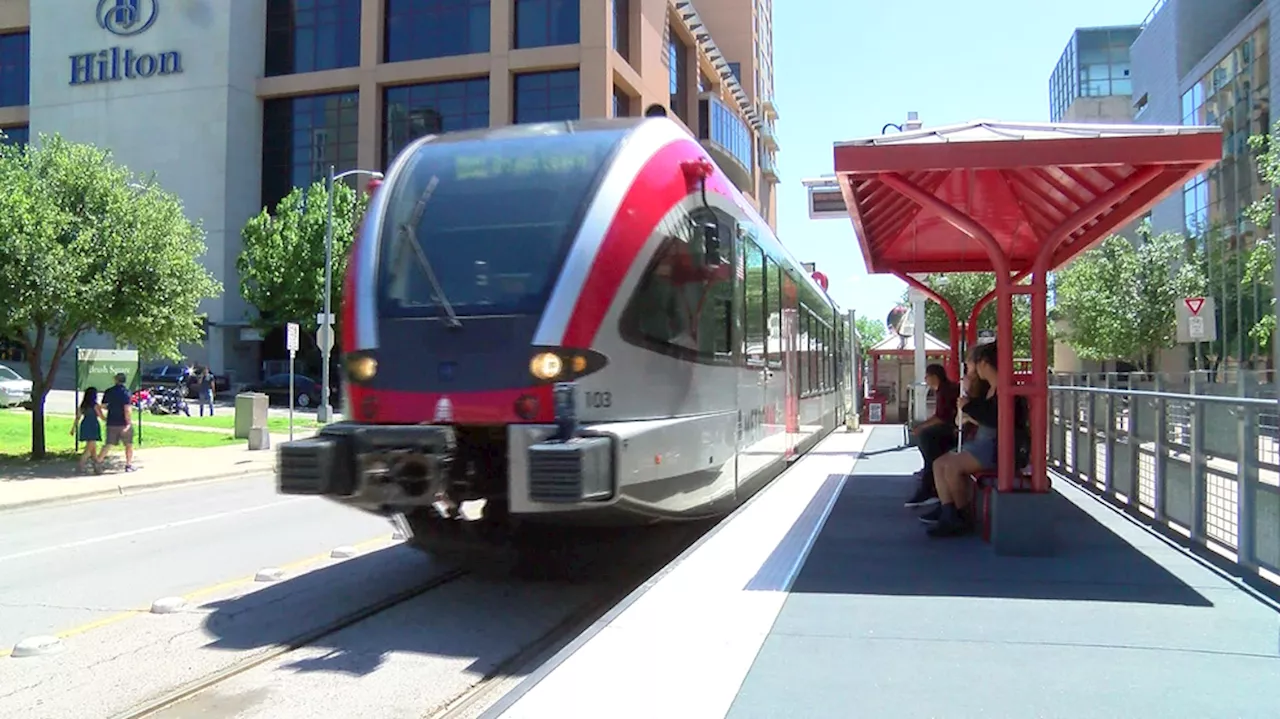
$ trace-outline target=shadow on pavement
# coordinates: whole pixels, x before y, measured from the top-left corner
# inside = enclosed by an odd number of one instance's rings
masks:
[[[850,475],[792,588],[793,593],[971,597],[1147,603],[1201,607],[1213,606],[1210,600],[1061,495],[1053,493],[1052,518],[1057,548],[1054,556],[1041,558],[999,556],[976,535],[940,540],[927,536],[915,513],[902,507],[903,498],[910,494],[916,480],[909,475]],[[746,586],[750,590],[778,590],[761,573]],[[776,553],[789,543],[784,539]]]
[[[377,671],[388,654],[400,652],[470,659],[468,671],[489,673],[564,616],[590,600],[640,584],[707,530],[708,524],[689,524],[620,534],[613,547],[600,540],[591,550],[577,553],[572,561],[582,564],[573,578],[553,581],[530,581],[511,578],[467,577],[384,610],[348,628],[323,636],[307,645],[322,650],[320,655],[303,656],[283,667],[298,672],[326,671],[361,676]],[[449,567],[408,546],[398,545],[327,566],[229,600],[207,603],[204,608],[212,611],[203,628],[215,638],[206,648],[245,652],[289,643],[396,595],[407,592]],[[597,578],[590,575],[589,568],[610,566],[627,568],[626,577]]]

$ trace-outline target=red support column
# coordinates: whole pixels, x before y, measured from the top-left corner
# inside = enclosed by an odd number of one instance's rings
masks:
[[[977,324],[978,317],[982,310],[996,297],[997,289],[993,289],[977,301],[970,314],[967,327],[966,341],[969,346],[976,344]],[[1014,277],[1011,284],[1016,285],[1030,273],[1030,269],[1019,273]]]
[[[1010,262],[1003,249],[988,230],[966,214],[895,173],[884,173],[877,176],[884,184],[920,205],[924,209],[936,213],[940,218],[980,244],[987,253],[997,278],[998,302],[998,342],[999,360],[997,389],[998,397],[998,442],[1001,447],[997,470],[999,491],[1007,491],[1012,488],[1014,475],[1014,440],[1012,342],[1012,303]]]
[[[952,379],[958,381],[959,377],[959,361],[956,349],[960,341],[960,335],[958,318],[953,306],[943,297],[935,291],[910,275],[899,272],[893,273],[910,286],[920,291],[930,299],[938,304],[945,312],[949,322],[949,342],[952,350],[948,359],[948,373]]]
[[[1032,324],[1031,328],[1032,356],[1031,376],[1023,392],[1027,395],[1031,418],[1031,458],[1033,463],[1032,490],[1038,492],[1049,492],[1047,473],[1048,367],[1047,316],[1047,276],[1054,253],[1074,233],[1149,183],[1164,171],[1160,166],[1147,166],[1137,170],[1070,216],[1045,239],[1040,248],[1032,268]]]

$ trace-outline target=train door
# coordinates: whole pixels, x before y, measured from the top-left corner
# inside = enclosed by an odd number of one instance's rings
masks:
[[[785,379],[784,430],[786,434],[785,447],[785,456],[790,459],[794,454],[799,438],[799,382],[800,376],[798,287],[790,276],[784,272],[782,276],[782,347]]]

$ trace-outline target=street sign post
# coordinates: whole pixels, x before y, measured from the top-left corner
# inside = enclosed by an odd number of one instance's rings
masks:
[[[1215,302],[1213,297],[1189,297],[1178,301],[1175,308],[1177,342],[1184,343],[1214,342],[1217,338],[1217,329],[1215,319]]]
[[[289,357],[289,433],[290,441],[294,440],[294,412],[295,390],[295,364],[296,354],[299,348],[300,328],[297,323],[287,323],[286,328],[286,340]]]

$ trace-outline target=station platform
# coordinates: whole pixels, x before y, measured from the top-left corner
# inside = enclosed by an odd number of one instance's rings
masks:
[[[1054,480],[1056,554],[1044,558],[1000,557],[977,536],[930,539],[913,511],[902,507],[922,462],[915,448],[901,449],[901,427],[879,426],[856,433],[838,429],[776,480],[483,714],[486,719],[634,717],[761,719],[849,717],[1061,717],[1069,719],[1151,717],[1280,717],[1280,607],[1061,477]]]

